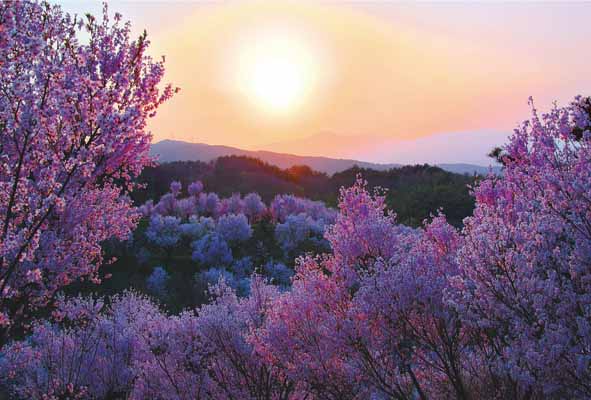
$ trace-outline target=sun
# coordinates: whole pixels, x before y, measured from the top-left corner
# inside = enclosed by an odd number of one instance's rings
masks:
[[[250,67],[249,78],[246,83],[253,100],[258,104],[266,109],[278,111],[286,111],[294,107],[302,100],[305,90],[307,84],[305,71],[302,66],[287,57],[278,55],[271,56],[262,58],[253,63]]]
[[[236,68],[238,73],[237,80],[239,90],[256,106],[268,112],[279,113],[287,113],[293,111],[302,105],[314,87],[318,66],[312,47],[302,38],[292,32],[268,29],[248,36],[240,43]]]

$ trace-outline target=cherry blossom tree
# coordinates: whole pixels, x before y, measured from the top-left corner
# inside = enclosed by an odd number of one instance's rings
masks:
[[[5,348],[0,359],[0,387],[7,389],[10,398],[47,399],[87,399],[125,398],[131,394],[137,372],[136,361],[141,358],[139,351],[146,351],[142,343],[143,337],[147,336],[144,330],[151,326],[148,322],[163,317],[159,309],[145,297],[129,292],[110,298],[110,305],[99,299],[79,297],[67,300],[59,298],[51,321],[35,324],[30,340],[13,343]]]
[[[241,299],[222,282],[213,289],[215,297],[212,303],[204,306],[199,309],[197,318],[204,344],[211,352],[209,367],[209,375],[212,381],[214,394],[211,398],[222,399],[237,399],[288,400],[294,392],[294,385],[280,369],[266,363],[252,345],[250,335],[264,323],[266,316],[278,293],[275,287],[267,284],[260,276],[254,276],[251,281],[250,294],[248,298]]]
[[[63,286],[82,278],[98,281],[97,270],[103,261],[100,243],[109,238],[126,238],[134,227],[138,216],[127,195],[133,187],[132,181],[150,161],[148,153],[151,136],[146,130],[146,122],[175,91],[171,86],[158,87],[165,71],[163,61],[154,61],[145,53],[150,44],[145,33],[135,40],[130,39],[130,24],[122,22],[119,13],[110,20],[105,6],[101,20],[89,15],[85,18],[75,17],[63,12],[58,6],[28,1],[9,1],[0,3],[0,331],[0,343],[5,340],[8,330],[20,330],[33,310],[47,304]],[[83,41],[78,38],[79,32],[87,35]]]
[[[372,393],[362,369],[354,360],[354,344],[358,335],[355,329],[353,309],[355,294],[359,287],[360,277],[369,264],[370,259],[374,262],[390,256],[395,250],[390,246],[398,241],[397,237],[386,236],[398,232],[393,215],[384,215],[383,196],[373,196],[367,192],[365,182],[359,178],[354,186],[341,191],[338,214],[335,225],[329,228],[326,236],[333,246],[334,254],[321,257],[305,257],[298,260],[291,290],[280,295],[271,308],[267,319],[254,338],[258,350],[271,365],[284,370],[286,375],[296,383],[299,392],[306,393],[314,398],[329,399],[348,399],[367,398]],[[375,244],[359,246],[359,239],[364,236],[378,238],[377,231],[383,234]],[[282,200],[294,201],[288,197]]]
[[[439,215],[417,234],[402,239],[407,242],[404,247],[398,247],[398,253],[388,261],[375,262],[361,277],[358,291],[354,294],[350,315],[354,327],[349,353],[373,391],[389,398],[403,399],[452,398],[459,399],[482,398],[479,393],[473,393],[476,379],[473,375],[471,337],[461,325],[459,315],[445,300],[445,294],[449,287],[449,280],[457,274],[456,255],[462,243],[461,235]]]
[[[476,206],[473,216],[465,220],[465,243],[459,251],[460,276],[453,280],[457,291],[450,297],[465,323],[481,330],[488,344],[482,347],[481,357],[490,367],[490,373],[501,398],[591,398],[591,225],[591,107],[588,99],[579,97],[567,107],[553,107],[548,114],[539,114],[532,104],[532,118],[518,128],[500,154],[505,165],[502,177],[489,176],[475,188]]]

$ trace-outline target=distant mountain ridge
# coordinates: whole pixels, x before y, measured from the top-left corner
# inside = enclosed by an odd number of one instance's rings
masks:
[[[186,161],[198,161],[209,162],[219,157],[232,155],[253,157],[286,170],[295,165],[306,165],[314,170],[326,173],[330,175],[346,170],[356,165],[361,168],[366,168],[381,171],[401,167],[403,164],[391,163],[375,163],[349,159],[343,159],[315,156],[303,156],[267,151],[254,151],[219,145],[210,145],[202,143],[193,143],[167,139],[151,145],[150,154],[158,157],[159,162]],[[463,174],[485,174],[489,173],[489,167],[471,164],[456,163],[448,164],[435,164],[446,171]],[[492,167],[493,173],[500,173],[501,167]]]

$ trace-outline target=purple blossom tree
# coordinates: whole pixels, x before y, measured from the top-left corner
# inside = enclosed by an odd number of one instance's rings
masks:
[[[179,244],[182,232],[179,218],[171,216],[163,216],[156,214],[150,219],[150,223],[145,234],[148,240],[154,245],[168,250],[169,251]]]
[[[204,235],[201,239],[193,242],[193,252],[192,256],[194,260],[200,263],[204,266],[222,266],[229,265],[233,260],[233,256],[230,248],[222,236],[215,232]]]
[[[310,217],[303,213],[295,215],[290,215],[286,218],[284,223],[277,223],[275,227],[275,238],[285,253],[291,254],[305,241],[309,239],[313,236],[322,237],[324,231],[324,227],[321,222],[317,222]]]
[[[193,240],[199,239],[206,234],[215,230],[215,222],[212,218],[208,217],[200,217],[192,216],[187,223],[182,224],[178,227],[180,227],[181,235],[186,238]]]
[[[252,222],[260,218],[264,215],[267,210],[266,206],[263,202],[260,196],[256,193],[250,193],[245,196],[243,200],[244,206],[244,214],[248,217],[250,222]]]
[[[201,181],[195,181],[188,186],[188,192],[190,196],[195,197],[199,195],[203,190],[203,185]]]
[[[170,192],[176,199],[180,193],[182,188],[182,184],[178,181],[172,181],[170,185]]]
[[[220,211],[221,206],[219,196],[215,193],[201,193],[199,196],[198,203],[199,211],[203,213],[213,217],[217,217]]]
[[[146,287],[152,294],[161,298],[165,297],[167,294],[167,287],[170,276],[164,268],[160,266],[154,268],[152,272],[146,280]]]
[[[465,220],[465,244],[459,251],[460,275],[454,281],[456,290],[451,299],[465,323],[482,331],[488,345],[483,347],[480,356],[489,363],[492,376],[502,398],[591,398],[591,267],[591,148],[590,113],[588,100],[579,97],[567,107],[554,107],[549,113],[540,115],[532,105],[532,118],[517,128],[501,155],[505,166],[502,177],[489,176],[475,188],[476,206],[473,216]]]
[[[130,292],[110,298],[110,306],[101,301],[89,298],[60,299],[53,315],[53,321],[36,324],[29,340],[22,342],[16,342],[5,348],[0,359],[0,385],[8,390],[10,396],[29,399],[88,398],[104,399],[111,398],[126,398],[132,391],[137,373],[136,360],[142,350],[142,340],[146,334],[147,322],[161,316],[160,311],[146,298]]]
[[[224,239],[230,243],[238,243],[246,241],[252,236],[252,229],[245,214],[228,214],[220,217],[217,222],[216,228],[216,232],[220,234]]]
[[[241,193],[233,193],[230,197],[222,200],[220,206],[220,214],[239,214],[243,213],[244,207],[244,202],[240,194]]]
[[[295,215],[303,213],[315,220],[322,220],[327,224],[333,223],[336,216],[335,211],[326,207],[325,203],[318,201],[313,201],[308,199],[297,197],[293,195],[277,195],[271,203],[269,210],[274,219],[279,222],[285,222],[289,215]]]

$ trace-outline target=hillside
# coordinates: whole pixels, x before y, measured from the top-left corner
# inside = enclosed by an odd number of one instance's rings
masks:
[[[236,192],[244,194],[251,192],[257,192],[268,202],[277,194],[288,193],[317,200],[322,200],[331,205],[336,205],[339,189],[353,184],[358,173],[368,181],[370,187],[379,186],[388,189],[387,200],[389,205],[398,215],[399,222],[416,227],[431,214],[442,208],[454,225],[460,226],[463,218],[471,214],[474,202],[467,187],[474,182],[475,177],[448,172],[438,167],[426,165],[405,166],[380,171],[368,168],[353,167],[331,175],[316,171],[307,166],[295,166],[285,169],[254,158],[243,156],[223,156],[209,162],[195,161],[182,161],[163,163],[155,167],[146,168],[140,177],[140,181],[147,184],[145,189],[134,193],[135,203],[142,203],[151,198],[156,199],[166,193],[171,181],[178,180],[185,186],[196,180],[202,180],[207,190],[226,196]]]
[[[395,163],[387,164],[373,163],[350,159],[341,159],[313,156],[304,156],[266,151],[252,151],[226,146],[195,143],[173,140],[164,140],[152,145],[151,154],[158,157],[159,162],[186,161],[196,161],[209,162],[219,157],[232,155],[252,157],[284,169],[299,165],[306,165],[314,170],[331,175],[337,172],[344,171],[355,166],[377,170],[387,170],[402,166]],[[488,173],[489,167],[471,164],[452,164],[442,164],[438,166],[449,172],[484,175]],[[500,173],[500,167],[493,167],[493,172]]]

